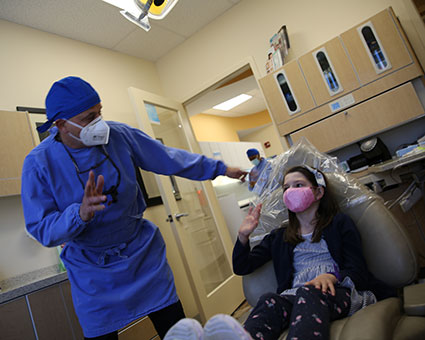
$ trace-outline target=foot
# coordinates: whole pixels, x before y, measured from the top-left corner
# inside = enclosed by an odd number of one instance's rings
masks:
[[[204,340],[204,332],[201,324],[195,319],[185,318],[177,322],[174,326],[169,329],[164,338],[164,340]]]
[[[248,332],[244,329],[240,323],[231,316],[222,314],[218,314],[211,318],[206,324],[204,328],[204,339],[207,340],[252,340],[252,339]]]

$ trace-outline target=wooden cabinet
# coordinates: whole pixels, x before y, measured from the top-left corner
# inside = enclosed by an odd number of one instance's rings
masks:
[[[346,48],[359,77],[360,81],[363,85],[373,81],[412,63],[413,59],[408,48],[408,43],[403,39],[401,29],[391,7],[381,12],[353,28],[341,34],[341,38]]]
[[[84,337],[73,307],[69,284],[69,280],[48,287],[35,292],[0,305],[0,338],[6,340],[36,339],[39,340],[62,339],[67,340],[82,340]]]
[[[2,125],[2,132],[0,135],[0,157],[1,161],[0,172],[0,179],[1,183],[0,188],[0,196],[7,196],[20,194],[22,167],[25,156],[29,153],[34,146],[31,130],[26,112],[18,112],[0,111],[0,121]]]
[[[315,107],[315,103],[299,66],[297,60],[291,62],[274,72],[259,80],[260,85],[265,95],[268,106],[276,124],[284,122],[292,118],[300,115],[310,110]]]
[[[425,112],[412,84],[407,83],[367,101],[319,122],[309,126],[291,134],[290,137],[294,143],[302,137],[306,137],[319,151],[327,152],[363,139],[376,133],[376,131],[383,131],[397,126],[424,114]]]
[[[299,58],[299,63],[316,103],[318,106],[336,99],[360,87],[360,84],[353,67],[339,37],[336,37],[313,51],[304,55]]]
[[[75,339],[62,294],[60,285],[54,285],[49,287],[28,295],[28,302],[34,322],[36,332],[38,339],[50,339],[73,340]]]
[[[84,336],[73,306],[70,283],[67,279],[66,281],[62,282],[34,292],[6,303],[0,304],[0,339],[9,340],[42,340],[59,339],[68,340],[83,340]],[[149,340],[158,338],[157,333],[152,323],[148,317],[142,317],[120,330],[118,333],[119,340]]]
[[[390,128],[407,122],[413,117],[417,117],[422,109],[411,84],[409,94],[416,99],[411,103],[406,102],[407,98],[401,98],[399,102],[387,94],[403,84],[414,82],[416,78],[423,76],[423,72],[407,39],[391,7],[377,14],[284,66],[275,72],[264,77],[259,82],[269,109],[280,135],[291,145],[305,135],[312,143],[322,151],[335,150],[353,142],[369,136],[378,134]],[[288,112],[277,76],[281,71],[288,80],[300,109],[295,112]],[[399,103],[416,106],[414,111],[398,110]],[[388,118],[381,108],[388,108]],[[369,111],[362,113],[367,107]],[[392,117],[391,112],[397,112]]]
[[[28,310],[26,301],[25,296],[17,299],[0,305],[0,338],[4,340],[35,340],[36,338],[34,332],[30,314]]]
[[[76,315],[72,299],[71,291],[71,287],[69,281],[66,281],[60,284],[61,292],[63,297],[66,310],[67,314],[69,318],[70,325],[75,339],[83,339],[84,337],[83,332]]]

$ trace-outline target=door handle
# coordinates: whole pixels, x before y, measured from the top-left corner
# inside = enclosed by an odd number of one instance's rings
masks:
[[[177,221],[179,221],[181,217],[189,216],[189,214],[187,213],[178,213],[173,216],[175,217]]]

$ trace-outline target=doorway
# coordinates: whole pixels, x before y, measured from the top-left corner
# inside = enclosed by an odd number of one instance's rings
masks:
[[[168,222],[165,228],[171,228],[178,248],[178,252],[183,261],[183,270],[194,296],[200,315],[201,321],[205,322],[209,318],[218,313],[230,314],[239,306],[244,299],[242,289],[241,278],[233,274],[231,260],[231,256],[233,244],[229,235],[209,181],[202,182],[190,180],[175,176],[154,175],[162,200],[165,213],[158,218]],[[130,88],[129,92],[140,128],[148,134],[168,146],[199,153],[199,148],[193,136],[188,117],[182,104],[166,98],[135,88]],[[175,276],[182,273],[176,273],[176,268],[173,268]],[[152,221],[160,226],[161,221]],[[167,248],[172,244],[167,243]]]
[[[271,158],[284,152],[282,143],[267,107],[250,62],[249,61],[184,103],[196,138],[201,148],[203,154],[209,157],[223,160],[227,165],[241,168],[248,171],[253,167],[246,154],[247,149],[254,148],[259,150],[261,156],[265,158]],[[249,191],[247,182],[243,184],[239,181],[226,178],[217,178],[212,183],[233,242],[235,243],[239,227],[249,208],[250,203],[256,195]],[[241,104],[227,110],[221,109],[219,104],[245,94],[250,98]]]

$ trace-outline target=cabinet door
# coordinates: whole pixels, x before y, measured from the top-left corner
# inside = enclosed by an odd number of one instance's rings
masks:
[[[319,151],[326,152],[336,149],[391,128],[395,127],[424,114],[424,110],[412,84],[407,83],[361,104],[296,132],[290,135],[294,143],[302,137],[306,137]]]
[[[0,338],[4,340],[23,340],[21,339],[29,340],[36,339],[34,332],[30,315],[27,306],[26,301],[24,297],[17,299],[0,305]]]
[[[262,89],[270,110],[274,118],[276,124],[278,124],[288,120],[293,117],[298,116],[314,108],[315,107],[315,103],[299,66],[297,61],[295,59],[276,71],[259,80],[260,85]]]
[[[83,332],[78,320],[73,304],[71,292],[71,287],[69,281],[66,281],[60,284],[60,285],[65,305],[69,318],[70,324],[72,328],[75,338],[76,339],[83,339]]]
[[[318,106],[333,100],[354,90],[361,87],[352,65],[346,53],[339,37],[336,37],[313,51],[304,55],[299,58],[299,63],[316,102]]]
[[[59,285],[54,285],[49,287],[28,295],[28,299],[30,308],[39,340],[59,339],[64,340],[74,340],[73,331],[68,316],[62,295],[61,290]]]
[[[26,112],[18,112],[0,111],[0,121],[3,127],[2,132],[0,135],[0,157],[1,161],[0,172],[0,178],[1,182],[0,189],[0,196],[16,195],[20,194],[22,167],[25,156],[29,153],[34,146],[34,144],[28,119]]]
[[[366,84],[403,67],[413,62],[413,60],[406,46],[409,43],[403,39],[396,23],[396,19],[391,8],[381,12],[357,26],[341,34],[341,37],[360,79],[362,84]]]

